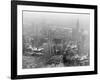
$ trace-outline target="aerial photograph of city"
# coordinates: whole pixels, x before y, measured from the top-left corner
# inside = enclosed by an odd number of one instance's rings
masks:
[[[43,68],[47,68],[62,67],[66,67],[85,66],[89,66],[90,64],[90,15],[87,13],[78,13],[64,12],[66,13],[60,12],[55,12],[37,11],[23,11],[22,16],[22,54],[22,68],[24,69]]]

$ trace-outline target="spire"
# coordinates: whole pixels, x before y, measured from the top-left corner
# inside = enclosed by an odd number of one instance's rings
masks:
[[[77,18],[76,27],[76,28],[79,33],[79,18]]]

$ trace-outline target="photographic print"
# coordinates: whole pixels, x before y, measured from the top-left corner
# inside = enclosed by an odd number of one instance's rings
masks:
[[[89,61],[90,61],[89,57],[90,53],[89,39],[90,35],[89,33],[90,27],[90,14],[70,13],[48,12],[23,11],[23,24],[22,29],[23,43],[23,56],[22,56],[23,61],[22,63],[23,69],[33,68],[37,68],[60,67],[81,66],[89,66]]]
[[[97,72],[97,41],[96,43],[97,37],[96,33],[97,29],[97,6],[95,5],[85,5],[71,4],[51,3],[24,1],[12,1],[12,53],[12,57],[11,62],[12,60],[11,78],[14,79],[30,78],[49,77],[66,76],[75,75],[96,74]]]

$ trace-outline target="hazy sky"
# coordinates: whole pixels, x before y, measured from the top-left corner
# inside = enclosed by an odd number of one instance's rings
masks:
[[[63,29],[63,25],[65,27],[76,27],[77,21],[79,21],[79,24],[80,28],[84,28],[85,30],[89,31],[90,24],[89,20],[90,22],[90,15],[88,14],[79,14],[65,13],[59,13],[45,12],[36,12],[32,11],[34,12],[30,11],[32,12],[27,11],[23,11],[23,24],[24,24],[23,28],[28,28],[33,26],[33,24],[47,24],[56,25],[60,25],[57,27],[61,26],[60,27],[62,26]]]

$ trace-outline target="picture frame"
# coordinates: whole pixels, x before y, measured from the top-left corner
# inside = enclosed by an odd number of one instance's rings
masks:
[[[84,75],[97,74],[97,5],[93,5],[77,4],[57,3],[43,2],[25,1],[11,1],[11,79],[18,79],[35,78],[52,77],[69,76]],[[82,28],[82,25],[83,25],[87,26],[89,23],[89,28],[88,28],[86,33],[88,32],[90,36],[89,41],[90,41],[89,54],[90,56],[88,61],[90,62],[88,66],[84,66],[76,67],[78,66],[72,67],[72,66],[67,67],[49,68],[37,68],[29,69],[30,67],[30,65],[28,69],[28,65],[25,64],[24,68],[23,65],[23,47],[22,45],[24,41],[22,40],[23,38],[22,36],[26,34],[27,34],[28,32],[27,30],[29,29],[29,33],[30,34],[31,34],[30,32],[31,28],[23,27],[23,25],[31,27],[30,26],[31,23],[33,27],[34,25],[39,26],[39,30],[41,28],[40,24],[53,26],[53,30],[54,29],[58,29],[58,26],[66,26],[68,22],[68,19],[70,24],[78,25],[80,23],[77,21],[80,21],[81,25]],[[88,16],[81,15],[84,16],[80,18],[80,14],[88,14]],[[38,34],[36,30],[35,29],[34,31],[35,27],[32,32]],[[76,18],[76,16],[81,19],[80,20]],[[24,31],[27,32],[27,33],[24,34]],[[84,20],[83,19],[83,17],[85,18],[87,18]],[[71,20],[73,19],[73,24],[72,21],[70,21]],[[63,17],[66,16],[66,19]],[[82,20],[84,21],[82,23],[81,22]],[[57,27],[54,28],[54,25],[55,26]],[[60,32],[60,33],[64,33],[62,32],[64,31]],[[56,19],[52,18],[55,17]],[[62,19],[61,20],[61,21],[58,20]],[[52,38],[50,37],[49,37],[50,39]],[[38,39],[34,40],[37,41],[37,40]],[[51,41],[50,45],[52,43]],[[82,56],[81,60],[83,58]],[[67,17],[70,16],[72,17]],[[63,22],[66,21],[65,23]],[[59,39],[58,42],[59,44]],[[45,16],[45,20],[44,18]],[[34,19],[35,17],[35,21]],[[75,22],[76,20],[76,24]],[[62,29],[61,27],[60,29]],[[62,34],[58,34],[60,35]],[[40,40],[39,38],[38,40]],[[27,60],[29,60],[28,58]],[[49,66],[51,66],[50,64]],[[84,26],[83,27],[84,29]],[[43,29],[44,31],[44,28]],[[38,42],[39,44],[39,41]]]

